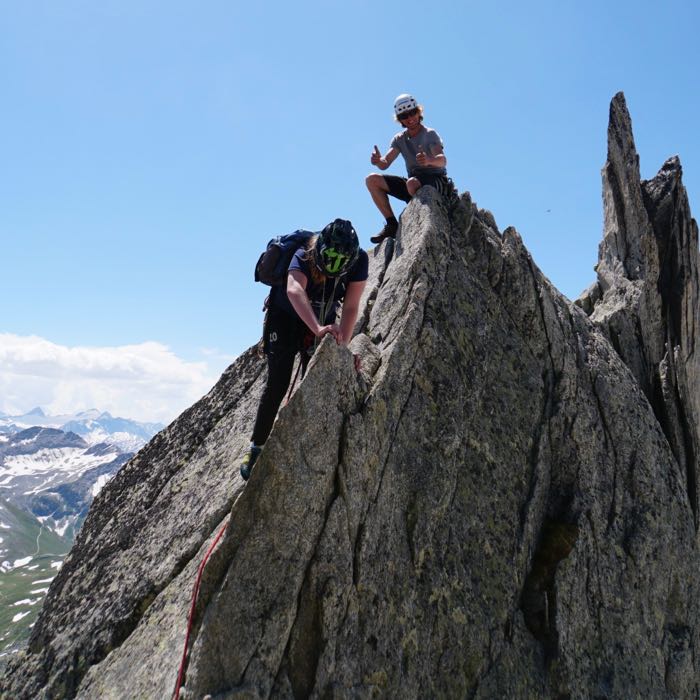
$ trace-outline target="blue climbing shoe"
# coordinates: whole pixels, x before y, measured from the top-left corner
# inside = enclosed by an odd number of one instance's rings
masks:
[[[262,448],[257,446],[251,446],[249,450],[244,457],[240,466],[240,473],[244,481],[247,481],[251,473],[255,463],[260,453]]]

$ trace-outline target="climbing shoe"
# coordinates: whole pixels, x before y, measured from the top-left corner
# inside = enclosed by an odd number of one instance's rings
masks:
[[[247,481],[251,473],[255,463],[260,453],[262,448],[257,446],[251,446],[251,447],[242,460],[240,467],[240,473],[244,481]]]
[[[385,238],[395,238],[398,228],[398,224],[396,220],[387,220],[386,224],[380,232],[376,235],[371,237],[370,240],[372,243],[377,244],[381,243]]]

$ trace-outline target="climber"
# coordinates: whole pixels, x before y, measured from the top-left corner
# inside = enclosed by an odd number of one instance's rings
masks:
[[[306,368],[316,342],[329,333],[340,344],[346,344],[350,341],[358,313],[359,305],[368,275],[368,254],[360,248],[357,235],[350,220],[336,219],[298,248],[290,262],[285,286],[273,286],[269,297],[263,335],[264,351],[267,357],[268,371],[267,382],[261,398],[252,435],[251,445],[240,466],[241,477],[247,480],[272,427],[279,406],[290,383],[295,358],[298,352],[303,372]],[[336,313],[342,301],[341,323],[336,323]]]
[[[423,126],[423,108],[410,94],[401,94],[396,99],[394,105],[394,117],[405,129],[394,136],[387,152],[383,157],[375,144],[370,161],[381,170],[387,170],[400,153],[404,158],[407,170],[408,178],[398,176],[373,173],[367,176],[366,183],[374,202],[379,210],[386,217],[386,222],[381,232],[371,238],[372,243],[380,243],[386,238],[395,236],[399,225],[388,200],[388,194],[407,203],[423,185],[431,185],[442,194],[455,189],[446,174],[446,159],[441,138],[435,130]]]

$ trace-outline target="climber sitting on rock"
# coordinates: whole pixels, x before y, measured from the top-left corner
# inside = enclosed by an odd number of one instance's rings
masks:
[[[252,443],[241,464],[240,471],[244,480],[248,479],[255,462],[270,432],[280,404],[289,386],[296,354],[300,353],[302,372],[306,367],[317,341],[330,333],[339,344],[347,344],[351,339],[358,313],[359,305],[368,275],[368,254],[360,248],[357,235],[350,220],[336,219],[298,248],[291,259],[288,269],[285,286],[272,286],[264,329],[263,341],[268,367],[267,381],[258,409],[252,436]],[[342,301],[341,323],[336,323],[337,309]]]
[[[410,94],[402,94],[397,97],[394,104],[395,119],[406,129],[393,137],[389,150],[383,157],[375,144],[370,160],[372,164],[382,170],[386,170],[400,154],[404,157],[409,178],[372,173],[366,177],[366,183],[374,202],[379,210],[386,218],[386,223],[381,232],[369,239],[374,243],[380,243],[387,237],[394,238],[399,227],[388,199],[389,194],[408,203],[422,185],[431,185],[442,194],[455,189],[446,174],[446,159],[441,138],[435,130],[423,126],[423,109]]]

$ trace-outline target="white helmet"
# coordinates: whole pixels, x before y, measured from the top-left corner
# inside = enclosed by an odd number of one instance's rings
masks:
[[[396,99],[394,103],[394,109],[396,117],[400,117],[404,113],[418,108],[418,105],[414,97],[409,94],[401,94]]]

